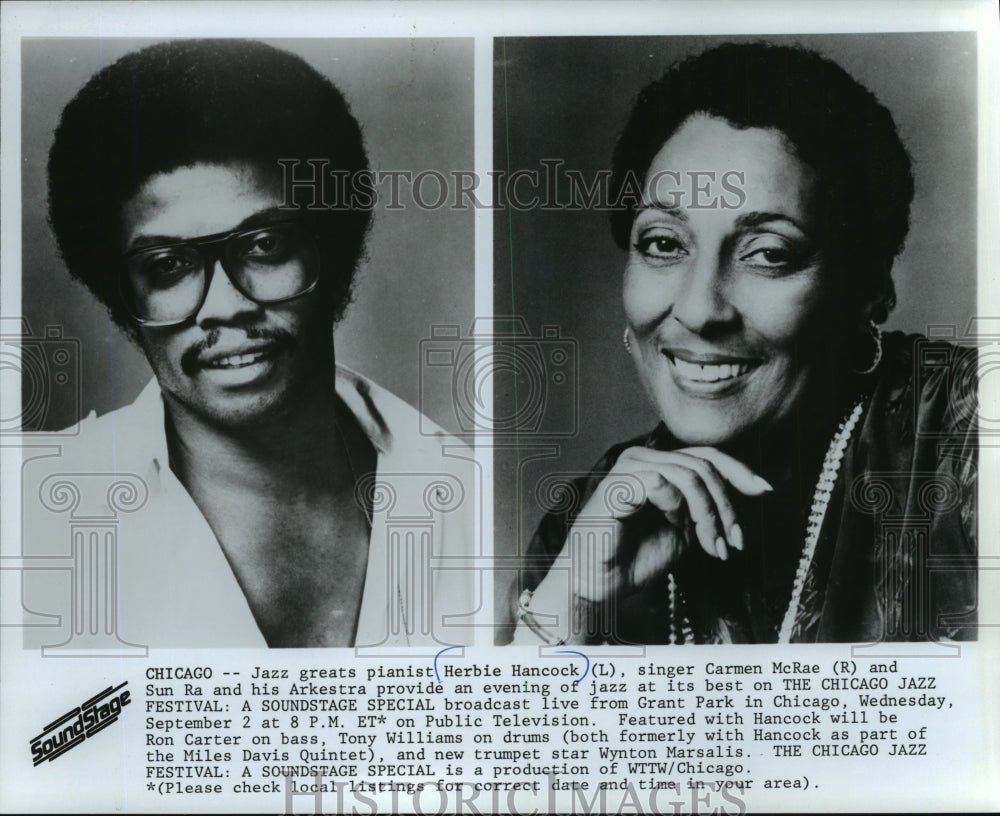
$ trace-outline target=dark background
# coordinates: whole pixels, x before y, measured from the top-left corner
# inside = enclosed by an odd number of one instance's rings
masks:
[[[607,213],[591,211],[518,212],[509,208],[495,215],[495,313],[521,316],[535,337],[545,325],[558,327],[563,345],[574,340],[580,369],[576,399],[557,387],[549,373],[544,430],[565,432],[562,436],[523,432],[495,454],[496,554],[511,555],[527,542],[543,513],[535,488],[541,478],[554,472],[586,472],[610,446],[650,429],[659,421],[646,399],[622,343],[624,319],[620,301],[620,278],[626,258],[612,241]],[[914,162],[916,191],[909,237],[894,271],[899,303],[884,328],[926,333],[928,324],[955,324],[960,334],[976,310],[976,41],[974,33],[926,33],[779,36],[764,38],[777,43],[796,42],[829,56],[871,89],[892,113]],[[541,38],[496,39],[494,45],[494,160],[498,169],[542,169],[541,159],[559,159],[588,178],[609,165],[614,143],[640,88],[660,76],[673,61],[724,41],[756,40],[762,37],[675,36],[671,37]],[[515,406],[526,404],[531,384],[524,379],[506,381],[497,376],[495,414],[508,417]]]
[[[43,336],[50,325],[79,340],[80,382],[52,390],[53,397],[34,429],[56,430],[70,425],[93,410],[101,414],[131,402],[152,375],[143,356],[114,325],[86,289],[69,278],[58,256],[46,219],[45,164],[61,109],[94,73],[120,56],[157,40],[113,38],[61,39],[22,39],[22,312],[35,336]],[[337,359],[402,397],[451,431],[457,430],[450,391],[436,390],[420,397],[420,341],[430,336],[432,324],[470,324],[474,306],[473,210],[421,210],[416,207],[386,211],[383,203],[376,209],[367,256],[357,276],[356,299],[336,333]],[[330,79],[343,92],[363,129],[372,169],[452,172],[473,169],[473,41],[469,39],[395,39],[279,39],[266,42],[297,54]],[[21,401],[27,405],[36,395],[26,376]],[[424,190],[425,199],[434,200],[436,188],[431,181]]]

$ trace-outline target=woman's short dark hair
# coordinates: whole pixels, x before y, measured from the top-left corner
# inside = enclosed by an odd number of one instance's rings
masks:
[[[135,330],[118,295],[117,280],[122,206],[150,176],[201,162],[245,161],[280,172],[279,159],[296,160],[294,179],[311,178],[315,165],[303,164],[308,160],[328,161],[327,172],[336,170],[350,180],[369,170],[361,130],[341,93],[331,82],[297,56],[257,41],[204,39],[169,41],[130,53],[95,74],[64,109],[48,160],[49,220],[67,268],[107,306],[113,319],[131,333]],[[310,208],[301,212],[319,237],[324,260],[325,288],[338,303],[337,317],[350,300],[353,279],[371,219],[371,202],[366,206]],[[308,206],[314,191],[299,187],[296,200]]]
[[[630,183],[642,183],[653,157],[690,116],[701,113],[723,119],[736,128],[766,128],[779,130],[797,157],[818,172],[829,254],[843,266],[857,304],[875,304],[870,318],[882,323],[896,302],[890,273],[895,258],[902,248],[909,225],[909,209],[913,194],[911,163],[888,110],[866,89],[837,64],[805,48],[757,42],[724,44],[679,62],[642,91],[614,151],[611,200],[617,200]],[[635,208],[612,210],[612,234],[620,247],[627,249]]]

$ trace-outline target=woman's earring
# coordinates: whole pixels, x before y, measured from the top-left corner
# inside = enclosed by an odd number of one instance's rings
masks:
[[[879,364],[883,356],[882,337],[882,332],[879,326],[873,321],[869,319],[870,332],[875,345],[875,352],[873,362],[865,369],[856,372],[862,375],[867,375],[873,373]]]
[[[631,353],[631,346],[629,336],[629,328],[626,326],[624,330],[623,339],[623,343],[625,348],[628,353]]]

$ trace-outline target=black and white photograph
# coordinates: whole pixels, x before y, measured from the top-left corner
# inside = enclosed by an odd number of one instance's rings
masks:
[[[521,579],[497,599],[517,626],[514,643],[753,643],[969,640],[976,638],[977,436],[976,267],[976,39],[971,33],[754,37],[507,38],[495,46],[495,160],[508,174],[533,170],[535,190],[525,180],[496,219],[495,307],[572,344],[576,400],[559,391],[556,365],[543,371],[548,422],[496,460],[497,547],[524,557]],[[525,375],[497,394],[499,417],[531,402],[535,383]]]
[[[420,410],[447,420],[451,394],[419,389],[419,343],[440,325],[470,322],[472,311],[472,213],[418,206],[428,198],[411,181],[421,171],[472,167],[471,40],[261,41],[235,38],[138,41],[38,39],[22,48],[23,110],[23,311],[27,327],[39,327],[37,372],[65,375],[61,387],[40,376],[21,391],[25,417],[63,444],[58,457],[36,450],[22,470],[24,556],[54,556],[71,544],[83,570],[114,571],[98,588],[99,621],[70,606],[81,571],[27,570],[23,582],[25,609],[40,625],[27,629],[26,642],[52,648],[178,646],[340,646],[469,642],[461,617],[474,611],[471,573],[455,573],[474,547],[471,450]],[[115,535],[75,526],[80,517],[111,520]],[[382,177],[399,181],[381,206]],[[74,630],[46,627],[57,615]]]
[[[1000,21],[990,0],[265,0],[247,3],[199,0],[8,0],[0,5],[0,813],[688,814],[1000,812],[1000,706],[995,688],[1000,642],[1000,364],[1000,105]]]

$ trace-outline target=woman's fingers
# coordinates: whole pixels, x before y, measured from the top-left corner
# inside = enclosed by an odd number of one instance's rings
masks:
[[[757,496],[772,491],[772,486],[765,480],[740,461],[714,448],[708,447],[693,447],[680,449],[676,451],[663,451],[642,447],[634,447],[627,450],[621,455],[651,463],[674,461],[679,457],[686,456],[699,458],[712,464],[725,481],[744,495]]]
[[[607,475],[579,515],[580,519],[611,518],[622,521],[647,503],[662,511],[669,524],[683,528],[689,520],[693,524],[698,541],[707,554],[724,559],[728,557],[726,549],[726,529],[735,524],[735,514],[726,496],[722,481],[707,462],[690,457],[675,457],[673,461],[646,462],[625,452],[619,459],[612,471]],[[716,482],[711,489],[706,485],[706,478]],[[720,511],[717,502],[723,502],[725,509]]]
[[[697,473],[712,497],[721,527],[721,536],[737,550],[743,550],[742,531],[739,526],[736,511],[730,499],[728,483],[711,461],[681,451],[676,454],[682,458],[683,466],[689,467]],[[727,558],[724,540],[720,548],[720,557]]]
[[[567,540],[567,551],[571,559],[570,577],[572,594],[589,601],[603,602],[619,591],[629,592],[643,585],[669,567],[680,553],[690,545],[694,533],[685,513],[682,524],[645,527],[641,532],[631,531],[635,538],[624,544],[625,523],[613,520],[602,531],[587,524],[572,527]]]
[[[702,458],[712,463],[721,475],[738,490],[746,495],[756,496],[773,491],[773,487],[764,479],[752,471],[748,466],[736,459],[712,447],[690,447],[677,452]]]
[[[743,550],[743,531],[739,524],[735,509],[730,499],[730,489],[734,488],[747,495],[760,495],[773,490],[770,484],[740,461],[714,448],[708,447],[695,447],[667,452],[638,447],[627,450],[628,458],[646,463],[654,467],[667,463],[678,463],[691,468],[698,472],[715,500],[723,537],[737,550]]]
[[[593,600],[606,597],[613,587],[640,585],[667,567],[683,548],[693,544],[693,538],[709,556],[727,560],[729,546],[743,550],[743,534],[730,496],[733,489],[752,496],[771,491],[771,486],[744,464],[714,448],[700,447],[667,452],[635,446],[624,451],[577,516],[573,537],[576,567],[585,578],[576,593]],[[637,544],[621,552],[622,536],[631,528],[626,521],[646,505],[658,508],[666,522],[660,529],[632,531],[640,537]],[[611,522],[612,529],[601,530],[602,522]]]
[[[644,482],[650,484],[648,500],[676,524],[681,520],[678,514],[677,493],[681,496],[689,518],[693,525],[699,543],[708,555],[724,559],[728,558],[719,511],[713,496],[699,472],[682,464],[661,464],[656,471],[644,472]]]
[[[695,502],[690,507],[692,521],[697,524],[699,541],[709,554],[728,559],[727,543],[741,551],[743,542],[736,512],[729,496],[730,485],[711,461],[682,451],[666,453],[640,448],[633,448],[625,452],[619,460],[622,465],[649,469],[660,474],[667,481],[676,480],[687,498]],[[651,504],[660,505],[650,497]],[[709,502],[704,501],[707,490]]]

